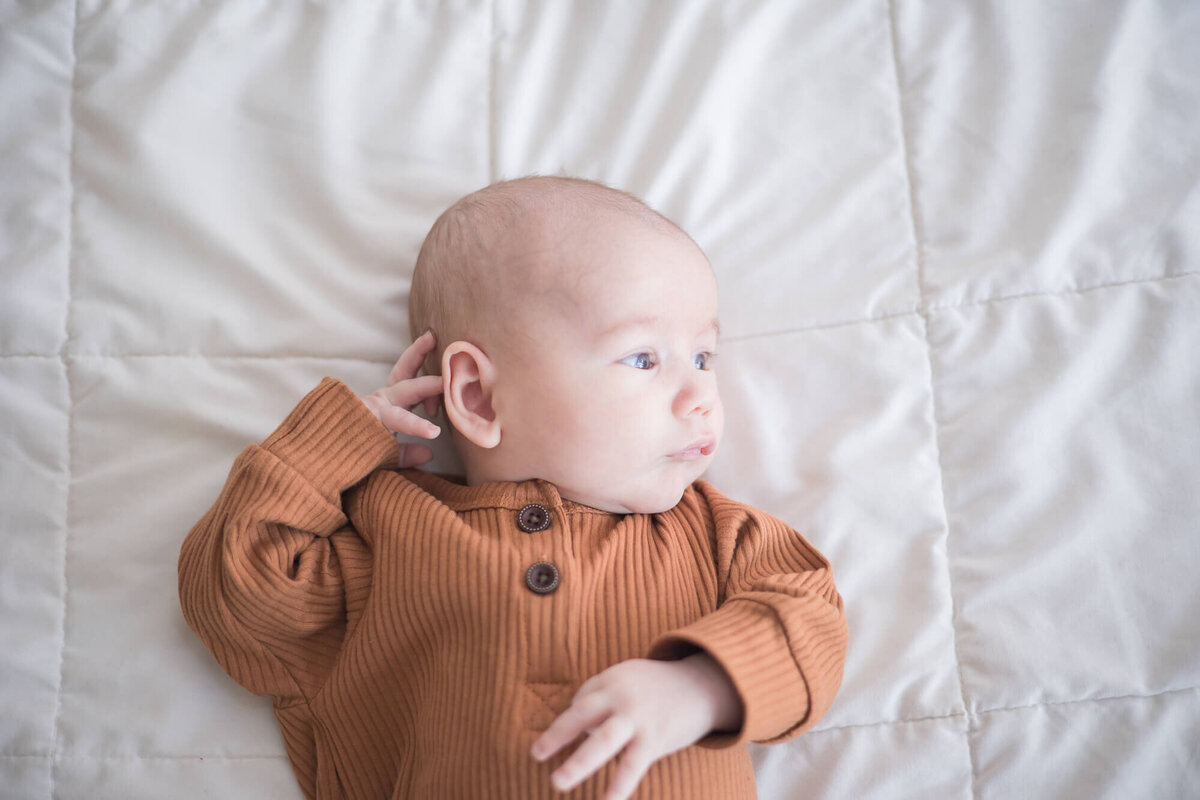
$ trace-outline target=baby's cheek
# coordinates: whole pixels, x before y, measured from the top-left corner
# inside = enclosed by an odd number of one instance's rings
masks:
[[[723,405],[718,399],[709,415],[710,426],[719,446],[723,435],[725,419]]]

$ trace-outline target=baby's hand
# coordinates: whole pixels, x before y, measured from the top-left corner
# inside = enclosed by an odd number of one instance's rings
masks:
[[[740,728],[741,703],[727,675],[707,653],[699,653],[677,661],[634,659],[621,662],[588,679],[577,691],[570,707],[560,714],[533,745],[532,756],[543,762],[584,732],[590,735],[552,775],[556,789],[568,792],[619,753],[621,757],[614,778],[605,795],[605,800],[624,800],[632,795],[638,783],[654,761],[701,739],[715,728]]]
[[[436,375],[417,376],[427,354],[434,349],[435,341],[432,332],[427,332],[406,349],[392,369],[386,386],[360,399],[385,427],[394,432],[429,439],[437,438],[441,430],[436,424],[413,413],[412,409],[422,404],[430,417],[438,411],[438,397],[442,391],[442,378]],[[433,459],[432,450],[423,444],[400,444],[399,466],[403,468],[419,465]]]

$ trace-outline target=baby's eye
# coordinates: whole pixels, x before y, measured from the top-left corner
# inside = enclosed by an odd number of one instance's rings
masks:
[[[621,363],[625,364],[639,370],[648,370],[654,366],[652,354],[643,352],[632,355],[622,359]]]
[[[696,369],[703,370],[711,370],[712,362],[716,355],[715,353],[702,352],[695,355],[693,359],[693,363]]]

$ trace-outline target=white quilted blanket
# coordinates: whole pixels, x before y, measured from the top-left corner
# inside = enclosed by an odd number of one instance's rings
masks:
[[[914,0],[321,0],[0,0],[0,796],[7,798],[299,798],[268,704],[233,685],[186,627],[175,599],[180,540],[215,497],[238,450],[264,436],[323,374],[339,376],[360,392],[375,389],[406,342],[407,282],[419,242],[438,211],[459,196],[499,178],[564,171],[637,192],[695,235],[719,273],[724,336],[720,372],[730,424],[710,478],[727,493],[789,520],[832,559],[847,605],[852,640],[841,695],[818,729],[782,746],[753,748],[761,798],[1175,798],[1200,796],[1200,32],[1200,4],[1180,1],[919,3]]]

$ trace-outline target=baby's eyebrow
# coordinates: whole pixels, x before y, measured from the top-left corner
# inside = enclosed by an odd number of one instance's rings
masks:
[[[661,323],[661,318],[651,315],[646,315],[622,319],[606,327],[598,333],[602,337],[611,336],[629,329],[654,327]],[[720,333],[720,326],[717,318],[713,318],[710,322],[701,332],[705,333],[712,331],[719,339]]]

